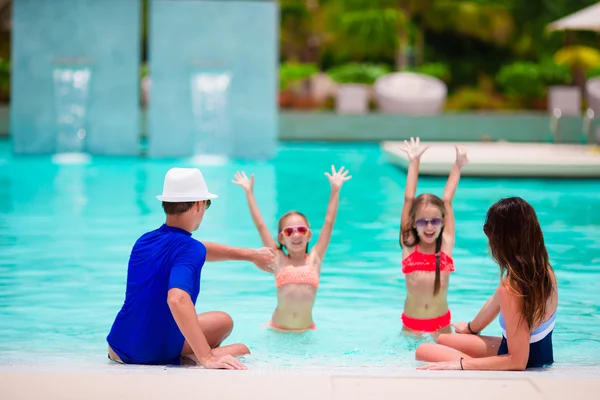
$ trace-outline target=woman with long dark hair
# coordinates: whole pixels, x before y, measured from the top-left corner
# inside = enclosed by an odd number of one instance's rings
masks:
[[[495,292],[472,321],[455,324],[456,334],[439,335],[436,344],[424,343],[417,348],[416,356],[418,360],[431,362],[418,369],[510,370],[521,370],[546,366],[554,363],[552,337],[558,303],[558,293],[555,273],[550,263],[541,228],[535,211],[529,203],[518,197],[511,197],[499,201],[489,209],[483,230],[488,239],[492,257],[500,267],[501,282]],[[502,332],[502,337],[482,336],[478,334],[498,316]]]

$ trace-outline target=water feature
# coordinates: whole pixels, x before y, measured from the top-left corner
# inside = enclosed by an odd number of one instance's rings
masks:
[[[79,163],[88,161],[90,156],[86,153],[87,119],[89,89],[92,73],[90,66],[80,66],[72,67],[64,66],[53,69],[54,97],[56,124],[55,154],[53,160],[59,163]]]
[[[222,164],[226,162],[231,152],[233,138],[231,133],[227,109],[229,98],[229,91],[232,78],[230,72],[212,72],[202,71],[192,73],[191,80],[192,109],[193,117],[193,161],[197,164]]]

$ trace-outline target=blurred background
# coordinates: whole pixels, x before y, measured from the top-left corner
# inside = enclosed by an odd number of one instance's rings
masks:
[[[470,0],[281,0],[280,56],[281,89],[280,106],[288,108],[327,108],[332,106],[333,99],[328,96],[305,98],[298,88],[302,79],[322,75],[337,83],[360,83],[371,85],[383,75],[392,71],[413,71],[438,78],[448,85],[448,98],[443,108],[447,111],[488,110],[546,110],[547,86],[577,85],[582,88],[587,78],[600,74],[600,57],[598,35],[594,31],[552,30],[550,23],[598,2],[591,0]]]
[[[494,140],[535,141],[559,140],[555,131],[561,129],[561,142],[596,142],[593,116],[599,112],[595,99],[600,97],[595,78],[600,76],[600,8],[594,0],[287,0],[272,1],[134,0],[0,0],[0,135],[11,136],[14,153],[88,152],[92,154],[168,156],[206,155],[260,159],[272,157],[277,140],[401,140],[418,132],[428,140]],[[487,120],[468,118],[473,115],[490,116]],[[479,129],[463,129],[472,123],[480,125]],[[518,134],[510,127],[525,124]],[[498,114],[506,125],[498,126]],[[347,115],[356,117],[349,124]]]

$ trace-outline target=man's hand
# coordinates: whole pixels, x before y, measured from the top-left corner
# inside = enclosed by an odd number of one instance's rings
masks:
[[[251,260],[258,268],[263,269],[267,269],[274,270],[273,266],[275,263],[275,256],[276,254],[274,249],[265,247],[254,250],[252,255]]]

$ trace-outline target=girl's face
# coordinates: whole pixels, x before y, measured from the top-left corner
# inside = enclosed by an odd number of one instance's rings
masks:
[[[308,243],[312,237],[312,233],[309,228],[304,218],[298,215],[291,215],[285,219],[282,229],[278,236],[280,242],[287,248],[288,252],[292,252],[305,251]]]
[[[429,244],[435,243],[435,242],[439,235],[443,226],[443,216],[441,210],[437,207],[430,204],[425,205],[416,211],[414,228],[416,229],[421,242]]]

